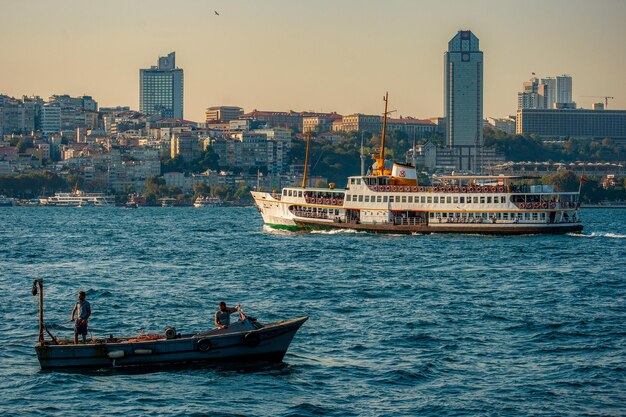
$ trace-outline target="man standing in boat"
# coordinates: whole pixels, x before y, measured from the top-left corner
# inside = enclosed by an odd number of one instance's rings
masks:
[[[240,304],[235,307],[227,307],[225,302],[223,301],[218,304],[218,310],[215,314],[215,318],[214,322],[216,326],[220,329],[227,328],[230,324],[230,314],[231,314],[239,310]]]
[[[85,344],[86,343],[86,339],[88,327],[88,318],[90,317],[91,313],[90,303],[86,299],[86,294],[83,290],[78,293],[78,301],[75,305],[72,311],[70,320],[73,321],[75,316],[76,316],[74,331],[74,344],[78,344],[78,335],[81,334],[82,336],[82,343]]]

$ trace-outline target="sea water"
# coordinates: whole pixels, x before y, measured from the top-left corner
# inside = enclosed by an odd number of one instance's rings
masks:
[[[626,209],[583,209],[585,229],[582,233],[557,236],[519,236],[435,235],[395,236],[360,233],[292,233],[267,231],[254,208],[31,208],[0,208],[0,415],[155,415],[389,416],[420,415],[625,415],[626,407]],[[246,312],[264,322],[305,315],[311,318],[297,333],[282,364],[250,367],[211,367],[132,372],[105,370],[82,372],[41,371],[35,353],[38,303],[30,293],[33,278],[45,279],[45,315],[50,328],[68,320],[79,290],[85,290],[92,307],[91,330],[94,337],[159,332],[172,325],[181,333],[210,329],[218,301],[242,305]],[[58,337],[72,337],[71,324],[53,330]]]

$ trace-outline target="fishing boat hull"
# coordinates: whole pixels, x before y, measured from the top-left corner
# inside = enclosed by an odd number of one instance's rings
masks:
[[[69,368],[145,367],[176,365],[203,364],[226,362],[260,361],[281,362],[296,332],[308,318],[302,317],[265,325],[258,329],[239,332],[213,332],[195,335],[185,335],[171,339],[140,341],[125,341],[117,343],[101,342],[79,345],[56,345],[49,342],[37,345],[35,349],[42,369]]]

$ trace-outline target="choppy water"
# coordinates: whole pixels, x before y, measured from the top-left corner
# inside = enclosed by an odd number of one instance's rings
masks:
[[[383,236],[358,233],[291,234],[266,232],[255,209],[194,209],[0,208],[0,415],[65,415],[76,412],[89,415],[337,415],[626,415],[626,210],[585,210],[585,231],[581,235],[504,237],[427,235],[423,236]],[[78,289],[86,289],[94,314],[89,323],[95,335],[134,335],[141,330],[158,331],[173,324],[180,332],[209,328],[217,301],[241,302],[249,313],[264,321],[303,315],[311,317],[295,337],[283,365],[249,369],[211,368],[135,373],[108,371],[77,373],[40,371],[33,348],[34,338],[17,347],[7,343],[37,333],[37,299],[29,294],[33,277],[46,278],[46,314],[49,325],[67,320]],[[70,327],[56,334],[70,337]]]

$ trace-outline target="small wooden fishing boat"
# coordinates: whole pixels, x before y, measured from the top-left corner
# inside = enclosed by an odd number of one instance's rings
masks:
[[[281,362],[296,332],[309,317],[302,317],[280,321],[264,325],[240,311],[240,320],[226,328],[200,333],[180,334],[173,328],[167,328],[163,334],[142,334],[136,337],[124,338],[111,337],[100,339],[94,339],[85,344],[74,345],[72,340],[55,338],[44,325],[43,316],[43,280],[37,279],[33,284],[33,295],[39,294],[39,341],[35,347],[36,353],[42,369],[66,368],[141,367],[200,364],[224,362],[241,362],[258,361]],[[44,339],[44,331],[49,333],[51,340]]]

